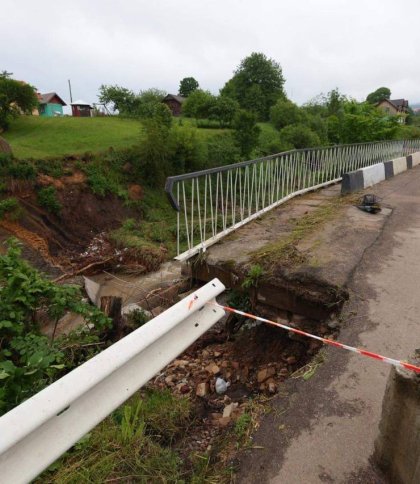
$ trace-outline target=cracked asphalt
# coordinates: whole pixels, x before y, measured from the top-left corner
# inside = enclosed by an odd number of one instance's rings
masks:
[[[240,470],[235,481],[241,483],[303,484],[320,483],[383,483],[388,481],[375,467],[371,457],[381,415],[382,401],[390,367],[386,364],[334,348],[324,348],[325,361],[310,380],[289,379],[273,403],[273,410],[264,419],[254,437],[254,449],[245,451],[240,460]],[[346,250],[350,260],[353,252],[361,250],[361,244],[366,243],[355,267],[348,272],[347,285],[351,295],[341,314],[342,324],[339,337],[340,341],[398,359],[406,359],[420,344],[420,166],[365,191],[381,196],[383,205],[391,209],[383,224],[377,226],[374,239],[364,242],[358,230],[346,234]],[[359,221],[353,220],[356,229]]]

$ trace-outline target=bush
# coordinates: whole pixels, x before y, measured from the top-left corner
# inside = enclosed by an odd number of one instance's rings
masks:
[[[258,153],[258,156],[266,156],[282,152],[291,149],[290,144],[283,143],[280,137],[279,132],[275,128],[268,124],[263,124],[261,127],[261,132],[259,136],[259,140],[257,149]]]
[[[0,221],[7,214],[18,214],[20,207],[19,203],[16,198],[6,198],[8,199],[1,200],[0,203]]]
[[[301,110],[296,104],[289,100],[280,98],[275,105],[271,107],[270,112],[270,121],[277,129],[281,129],[288,125],[297,124],[302,121],[302,115]]]
[[[302,125],[291,125],[287,126],[280,131],[280,138],[283,142],[292,145],[295,149],[307,148],[321,145],[320,144],[320,140],[317,134],[310,129],[306,126]]]
[[[209,91],[205,91],[198,89],[189,95],[183,105],[182,110],[183,115],[187,117],[192,117],[198,119],[206,119],[210,117],[211,111],[213,107],[216,103],[216,99]]]
[[[2,161],[0,158],[0,176],[9,176],[18,179],[31,180],[36,177],[36,171],[31,161],[19,160],[14,159],[9,156],[5,156]]]
[[[0,379],[2,383],[0,390],[0,413],[9,410],[53,380],[64,367],[64,358],[60,348],[41,334],[37,322],[37,315],[43,311],[55,322],[67,311],[72,311],[82,316],[94,329],[101,330],[109,326],[110,320],[97,308],[82,302],[79,287],[68,285],[57,285],[44,277],[21,258],[21,250],[16,241],[11,240],[6,254],[0,256],[0,329],[1,335],[0,358]]]
[[[231,133],[222,133],[220,134],[209,138],[207,148],[208,146],[208,156],[207,167],[215,167],[235,163],[240,160],[240,151]]]
[[[234,137],[238,145],[242,157],[249,158],[253,150],[257,147],[260,130],[256,123],[257,119],[255,114],[241,109],[236,115],[233,124],[234,130]]]
[[[127,199],[128,195],[126,190],[122,187],[121,179],[121,169],[116,166],[112,169],[107,163],[106,158],[102,160],[97,160],[81,167],[86,174],[88,183],[93,193],[102,197],[104,197],[109,194],[113,194],[123,199]]]
[[[39,205],[41,206],[50,212],[56,214],[60,213],[62,207],[59,201],[58,201],[55,187],[51,186],[40,189],[37,195]]]
[[[184,127],[184,128],[175,127],[171,130],[170,137],[170,148],[171,152],[169,157],[170,161],[171,174],[178,174],[190,171],[195,171],[203,168],[207,157],[207,148],[201,137],[199,137],[196,129]]]

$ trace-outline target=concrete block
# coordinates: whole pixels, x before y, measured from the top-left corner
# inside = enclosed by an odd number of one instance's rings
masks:
[[[411,169],[413,168],[413,164],[412,155],[408,155],[406,158],[407,162],[407,169]]]
[[[394,175],[396,175],[403,172],[407,170],[407,162],[406,157],[402,157],[392,160],[393,164],[393,167]]]
[[[374,460],[392,483],[415,484],[420,483],[420,375],[400,368],[392,368],[383,400],[382,415],[379,427],[379,435],[375,442]],[[414,364],[419,364],[420,358],[416,357],[412,360]]]
[[[419,165],[420,163],[420,152],[416,152],[411,155],[412,157],[412,163],[413,167]]]
[[[363,174],[361,170],[357,170],[355,171],[343,174],[341,188],[341,194],[346,194],[351,193],[362,190],[364,186]]]
[[[362,168],[364,184],[363,188],[369,187],[384,180],[385,180],[385,170],[384,163],[379,163],[368,167]]]
[[[394,175],[394,167],[393,160],[388,161],[384,162],[385,172],[385,178],[388,179],[392,178]]]

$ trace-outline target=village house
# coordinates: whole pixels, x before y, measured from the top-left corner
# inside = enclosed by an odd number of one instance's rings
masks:
[[[92,115],[93,108],[90,104],[83,101],[79,100],[75,102],[71,102],[72,116],[77,117],[91,117]]]
[[[179,95],[175,95],[169,94],[161,101],[168,106],[171,111],[173,116],[179,116],[181,113],[182,109],[182,105],[186,99],[185,97]]]
[[[387,114],[392,115],[399,116],[400,122],[405,124],[405,119],[408,113],[409,107],[408,100],[402,99],[398,99],[392,100],[384,99],[377,104],[377,107]]]
[[[63,106],[67,105],[59,95],[54,92],[43,94],[38,94],[39,104],[39,115],[44,117],[48,117],[63,116]]]

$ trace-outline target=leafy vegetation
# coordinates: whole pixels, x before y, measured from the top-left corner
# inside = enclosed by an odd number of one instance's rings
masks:
[[[1,200],[0,201],[0,220],[6,216],[12,216],[10,217],[15,218],[19,215],[20,211],[20,207],[19,203],[17,199],[13,197],[9,198],[8,198]]]
[[[37,196],[39,205],[43,207],[50,212],[58,215],[61,209],[61,205],[57,198],[56,190],[53,186],[49,186],[43,188],[39,190]]]
[[[0,129],[4,131],[8,129],[13,118],[17,118],[21,113],[30,114],[38,105],[38,101],[34,87],[11,78],[12,74],[2,70],[0,73]]]
[[[391,96],[391,92],[389,88],[385,87],[381,87],[376,90],[368,95],[366,99],[367,102],[373,104],[379,103],[381,101],[385,99],[389,100]]]
[[[199,84],[197,80],[195,78],[191,77],[185,77],[187,78],[183,78],[180,82],[179,91],[179,95],[184,96],[182,97],[187,97],[199,88]]]
[[[0,379],[2,383],[0,390],[0,413],[4,413],[45,386],[62,373],[67,365],[75,362],[79,363],[80,359],[66,358],[63,341],[50,341],[40,332],[39,319],[43,314],[56,323],[68,311],[80,314],[92,329],[87,326],[84,330],[88,336],[94,336],[108,327],[110,322],[99,309],[82,301],[79,287],[70,285],[57,285],[47,279],[21,258],[21,250],[17,242],[12,240],[9,244],[6,254],[0,256]],[[79,345],[84,337],[80,333],[77,338]]]
[[[235,72],[233,77],[225,84],[221,91],[222,95],[233,98],[240,104],[241,108],[253,112],[259,119],[263,121],[268,119],[271,106],[275,104],[279,98],[286,98],[283,87],[285,80],[283,76],[281,67],[275,60],[267,58],[263,53],[257,53],[255,52],[242,60]]]

